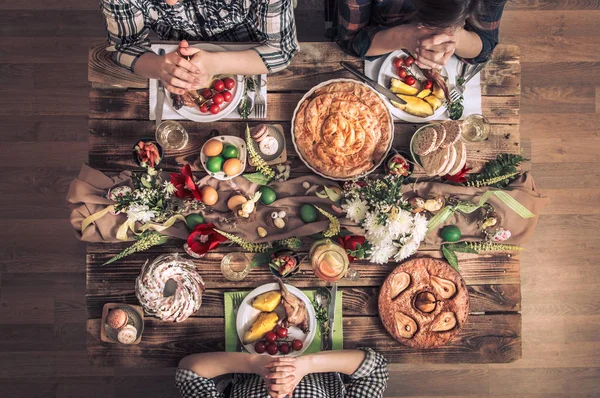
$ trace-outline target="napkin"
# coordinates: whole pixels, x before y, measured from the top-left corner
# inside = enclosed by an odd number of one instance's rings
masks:
[[[156,120],[155,110],[157,98],[157,80],[153,79],[149,79],[149,110],[150,120]],[[165,97],[162,120],[181,120],[185,119],[169,104]],[[229,51],[240,51],[249,49],[255,46],[251,44],[239,44],[211,43],[211,45],[217,45]],[[158,54],[160,48],[164,49],[166,53],[168,53],[176,50],[178,46],[177,44],[153,44],[151,47],[154,52]],[[265,116],[267,113],[268,102],[267,93],[267,75],[263,74],[261,77],[263,83],[261,89],[261,93],[265,101]],[[235,109],[225,117],[228,119],[242,119],[242,118]],[[254,100],[254,92],[248,92],[249,96]],[[249,118],[258,118],[254,112]],[[165,91],[165,95],[169,95],[169,93]]]
[[[464,110],[461,119],[465,118],[471,114],[482,114],[482,99],[480,74],[476,74],[467,84],[463,102]],[[365,61],[365,66],[364,71],[367,76],[377,81],[380,69],[387,56],[382,56],[375,60],[371,61]],[[459,65],[459,59],[452,55],[446,66],[449,77],[450,90],[454,87]],[[442,115],[442,120],[450,120],[446,111]],[[394,116],[392,117],[396,120],[401,120]]]
[[[224,292],[225,310],[225,346],[227,352],[236,352],[238,339],[236,325],[236,318],[233,309],[233,295],[241,293],[245,297],[250,291],[245,291],[241,292]],[[337,293],[335,313],[334,331],[332,335],[332,349],[337,350],[343,349],[342,295],[342,291],[338,289]],[[304,352],[304,354],[316,353],[321,351],[321,336],[320,327],[318,327],[313,340],[309,347]],[[310,300],[314,300],[315,290],[301,290]]]

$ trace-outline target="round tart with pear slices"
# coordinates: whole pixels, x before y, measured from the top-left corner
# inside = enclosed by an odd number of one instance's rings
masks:
[[[382,285],[379,296],[378,304],[380,317],[384,326],[390,335],[399,342],[404,345],[417,348],[434,348],[445,344],[453,338],[465,324],[469,311],[469,296],[465,282],[460,275],[446,262],[428,257],[412,259],[404,262],[391,272]]]

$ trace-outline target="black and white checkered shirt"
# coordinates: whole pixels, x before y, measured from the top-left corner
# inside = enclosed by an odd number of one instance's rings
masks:
[[[275,72],[285,68],[299,49],[293,13],[292,0],[181,0],[173,6],[169,6],[164,0],[100,0],[101,8],[105,18],[108,37],[108,51],[114,52],[115,61],[132,71],[136,60],[143,54],[151,51],[148,37],[150,30],[155,31],[161,40],[175,40],[233,42],[255,42],[261,45],[253,49],[258,53],[270,72]]]
[[[387,385],[389,376],[386,359],[381,355],[368,348],[362,350],[366,352],[365,358],[355,373],[348,377],[349,381],[345,386],[340,373],[316,373],[305,376],[294,390],[293,398],[373,398],[382,397]],[[178,369],[176,375],[176,383],[182,398],[225,398],[226,395],[218,391],[213,380],[202,377],[192,371],[184,369]],[[269,398],[264,380],[260,376],[252,374],[234,374],[231,391],[229,398]]]

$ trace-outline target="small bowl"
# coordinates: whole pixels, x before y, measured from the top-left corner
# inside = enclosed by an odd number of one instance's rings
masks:
[[[162,162],[164,158],[164,154],[162,146],[155,140],[157,139],[149,138],[143,138],[139,140],[133,145],[132,152],[132,156],[134,160],[138,166],[143,167],[140,160],[136,150],[135,151],[135,146],[136,148],[138,142],[141,141],[145,143],[151,143],[155,144],[158,150],[160,158],[158,162],[154,165],[155,168]]]
[[[279,278],[284,278],[282,279],[288,278],[298,273],[300,269],[300,261],[299,257],[294,251],[288,250],[282,250],[275,252],[275,256],[286,255],[292,256],[296,261],[296,266],[293,271],[292,271],[284,276],[269,265],[268,266],[269,269],[273,275]]]
[[[202,166],[206,172],[214,178],[223,181],[229,180],[242,174],[246,168],[247,158],[247,153],[246,142],[242,139],[238,137],[234,136],[226,136],[218,136],[210,138],[205,142],[201,149],[200,154],[200,159]],[[231,176],[227,175],[222,171],[216,172],[212,172],[208,170],[206,165],[207,161],[207,157],[203,151],[205,144],[211,140],[220,140],[223,145],[231,144],[237,147],[239,153],[238,158],[240,160],[242,167],[240,172],[236,174]]]
[[[395,149],[391,149],[390,153],[386,158],[384,164],[384,168],[387,174],[389,174],[388,162],[393,158],[398,155],[402,156],[406,161],[408,166],[408,170],[409,172],[407,176],[402,177],[407,178],[411,176],[414,170],[414,162],[413,157],[409,154],[403,151],[396,151]]]

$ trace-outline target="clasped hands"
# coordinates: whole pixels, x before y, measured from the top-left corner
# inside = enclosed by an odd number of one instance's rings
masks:
[[[189,46],[188,42],[184,40],[179,45],[177,50],[159,58],[159,78],[167,90],[172,93],[182,95],[188,90],[208,87],[215,73],[214,57],[211,53],[195,48]]]
[[[445,66],[451,56],[455,53],[459,38],[462,28],[453,31],[449,30],[442,32],[434,32],[420,25],[411,25],[411,40],[407,43],[411,44],[408,49],[414,50],[415,62],[421,69],[435,69],[439,70]]]
[[[288,396],[292,396],[292,393],[303,377],[309,373],[306,357],[272,357],[265,355],[253,355],[254,372],[264,379],[269,395],[273,398],[283,398]]]

